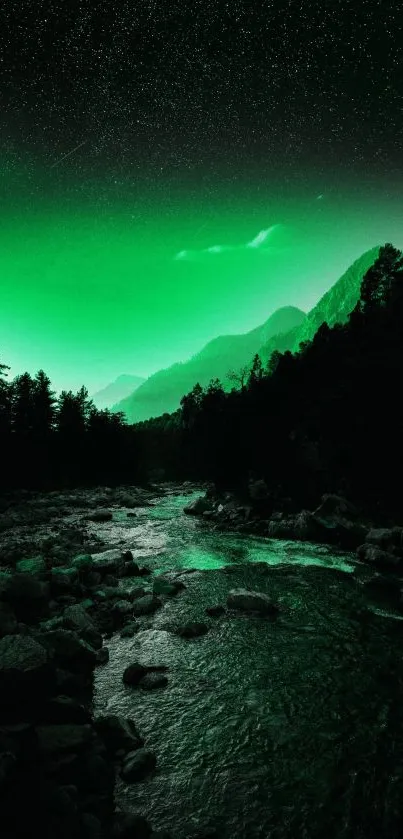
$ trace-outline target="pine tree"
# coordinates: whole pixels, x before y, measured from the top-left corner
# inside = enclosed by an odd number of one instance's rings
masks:
[[[255,354],[249,376],[248,383],[248,387],[249,389],[253,388],[255,384],[261,381],[263,377],[263,367],[261,359],[259,354]]]
[[[12,428],[15,433],[25,435],[31,432],[34,427],[34,398],[35,386],[34,381],[28,372],[16,377],[13,381],[11,387],[12,417]]]
[[[47,434],[51,431],[54,425],[55,417],[55,404],[56,406],[55,393],[51,389],[51,384],[50,380],[43,370],[39,370],[34,379],[33,400],[34,422],[34,429],[39,435]]]

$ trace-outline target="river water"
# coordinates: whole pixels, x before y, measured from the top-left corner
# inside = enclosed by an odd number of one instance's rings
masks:
[[[150,819],[154,829],[167,829],[174,839],[183,839],[214,826],[222,839],[340,839],[400,838],[403,826],[403,670],[401,653],[403,625],[399,614],[369,600],[362,586],[370,572],[356,564],[354,556],[317,545],[277,541],[214,531],[209,523],[183,515],[183,506],[194,497],[172,491],[129,518],[126,510],[115,509],[113,521],[93,528],[105,541],[105,547],[120,545],[132,549],[133,556],[157,572],[184,570],[186,589],[170,600],[153,616],[142,619],[145,628],[130,640],[116,636],[109,640],[110,662],[97,670],[95,694],[97,713],[118,713],[132,718],[157,759],[157,770],[143,781],[129,786],[118,781],[117,804]],[[205,607],[225,602],[230,588],[246,587],[269,594],[282,607],[278,620],[228,613],[218,618],[206,618]],[[167,664],[169,686],[150,693],[122,685],[122,673],[128,663]],[[211,628],[205,636],[189,641],[171,634],[168,628],[190,620],[205,620]]]

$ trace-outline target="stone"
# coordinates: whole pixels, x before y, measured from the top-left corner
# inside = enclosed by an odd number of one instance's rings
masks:
[[[4,637],[6,635],[14,634],[17,630],[18,624],[16,616],[14,611],[10,604],[4,602],[0,602],[0,637]]]
[[[93,570],[105,575],[105,574],[112,573],[119,577],[120,570],[124,567],[124,562],[121,551],[116,549],[109,549],[99,553],[92,554],[93,564]]]
[[[74,557],[71,561],[71,567],[76,568],[79,572],[88,571],[92,569],[94,561],[92,555],[88,553],[89,554],[79,554]]]
[[[144,741],[139,734],[133,720],[129,718],[125,718],[119,715],[111,714],[97,717],[94,722],[95,729],[101,738],[109,754],[114,755],[120,751],[127,752],[136,750],[144,745]]]
[[[94,629],[94,623],[83,606],[79,604],[76,604],[66,607],[63,613],[63,618],[66,628],[76,630]]]
[[[327,493],[322,496],[320,505],[318,507],[314,512],[314,514],[322,518],[333,517],[339,517],[354,520],[358,518],[358,512],[357,508],[343,497],[336,494]]]
[[[108,647],[103,646],[102,648],[96,651],[96,661],[97,665],[101,665],[106,664],[109,660],[109,651]]]
[[[36,726],[36,733],[38,740],[39,750],[44,754],[48,754],[79,751],[86,747],[93,738],[93,731],[91,725],[86,724],[81,725],[70,723],[71,724],[42,725]]]
[[[227,608],[244,611],[256,611],[268,615],[276,615],[279,611],[279,607],[273,603],[269,597],[263,593],[239,588],[230,591],[227,598]]]
[[[124,626],[120,633],[120,638],[131,638],[140,630],[140,625],[134,621],[132,621]]]
[[[142,748],[137,751],[128,753],[123,761],[120,773],[121,779],[127,783],[131,783],[142,780],[145,777],[155,768],[157,763],[155,754]]]
[[[182,626],[177,629],[175,634],[179,635],[181,637],[188,639],[199,637],[207,633],[209,629],[208,625],[204,623],[200,622],[192,622]]]
[[[37,640],[46,648],[53,653],[55,660],[57,666],[72,673],[87,674],[91,672],[97,662],[97,656],[94,650],[73,631],[59,629],[51,632],[41,634],[37,636]]]
[[[172,582],[166,579],[162,575],[154,578],[153,583],[153,592],[156,596],[159,594],[167,596],[174,596],[180,591],[186,588],[184,584],[178,581],[176,582]]]
[[[43,706],[41,715],[44,722],[54,724],[64,724],[68,723],[83,724],[87,724],[91,723],[91,714],[83,705],[72,698],[64,695],[59,695],[48,700]]]
[[[365,543],[357,548],[357,554],[359,559],[375,567],[389,569],[395,568],[402,564],[402,560],[397,556],[380,548],[373,544]]]
[[[50,585],[52,596],[57,597],[61,595],[68,594],[76,590],[79,582],[79,576],[77,568],[62,568],[60,567],[51,569],[50,580]]]
[[[144,817],[131,813],[117,813],[114,822],[111,833],[111,839],[150,839],[152,833],[152,829],[149,823]]]
[[[382,549],[386,550],[389,548],[400,547],[402,536],[402,528],[397,527],[393,528],[373,528],[368,531],[365,541],[368,543],[373,544]]]
[[[132,614],[135,616],[139,616],[149,614],[154,612],[162,606],[162,602],[155,596],[150,594],[147,594],[135,600],[132,605]]]
[[[36,623],[49,616],[49,608],[48,604],[50,597],[50,593],[49,584],[38,580],[33,575],[16,573],[8,578],[6,589],[3,595],[3,599],[10,603],[14,610],[17,620],[21,620],[27,623]]]
[[[143,676],[139,683],[139,687],[143,689],[148,691],[167,686],[168,680],[166,676],[160,673],[151,672]]]
[[[216,605],[214,606],[206,607],[205,611],[207,615],[211,616],[212,617],[216,617],[221,615],[225,613],[225,607],[221,605]]]
[[[112,512],[107,510],[97,510],[92,513],[88,516],[89,520],[95,522],[99,523],[106,522],[112,520]]]
[[[32,712],[36,714],[36,706],[44,701],[54,687],[54,675],[52,671],[50,654],[37,640],[27,635],[9,635],[0,640],[0,699],[2,711],[12,712],[17,710],[20,706],[32,706]]]
[[[35,575],[40,574],[44,574],[47,569],[46,563],[43,557],[39,556],[34,557],[20,560],[16,563],[16,571],[20,573],[26,573]]]
[[[212,502],[208,499],[204,497],[200,496],[189,504],[184,507],[184,512],[188,515],[202,515],[205,511],[209,511],[213,512]]]

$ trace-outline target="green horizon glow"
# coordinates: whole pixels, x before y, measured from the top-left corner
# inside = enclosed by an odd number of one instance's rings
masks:
[[[50,197],[48,181],[42,195],[36,186],[29,201],[23,188],[17,189],[15,171],[9,183],[9,198],[2,204],[0,242],[1,305],[0,316],[0,360],[11,366],[10,375],[44,368],[57,391],[86,385],[91,394],[125,372],[145,377],[178,361],[184,361],[218,335],[245,332],[264,322],[279,306],[293,305],[308,311],[356,258],[369,248],[388,241],[401,248],[403,243],[403,212],[397,200],[349,192],[338,193],[315,182],[283,192],[278,181],[262,189],[256,185],[218,184],[213,195],[186,185],[139,192],[122,184],[116,193],[109,183],[100,200],[96,200],[96,184],[79,199],[76,186],[70,197],[59,184]],[[275,224],[269,236],[256,238]],[[186,258],[176,258],[184,250]]]

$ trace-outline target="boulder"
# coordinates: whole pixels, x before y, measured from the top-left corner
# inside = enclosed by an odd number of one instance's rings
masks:
[[[111,715],[100,716],[96,718],[94,724],[97,732],[104,743],[109,754],[114,756],[119,752],[131,752],[139,748],[144,745],[144,741],[140,736],[133,720],[117,715],[109,714]]]
[[[99,523],[106,522],[112,520],[112,512],[107,510],[97,510],[92,513],[88,516],[89,520],[95,522]]]
[[[20,573],[24,573],[36,575],[43,574],[46,572],[47,568],[46,563],[43,557],[39,556],[34,557],[20,560],[16,563],[16,571]]]
[[[111,833],[111,839],[150,839],[152,833],[152,829],[149,823],[144,817],[130,813],[126,813],[120,812],[115,815],[115,817]]]
[[[385,551],[373,544],[364,543],[358,547],[357,552],[358,557],[363,561],[380,569],[395,569],[401,565],[402,565],[402,560],[393,553]]]
[[[353,521],[358,518],[358,512],[357,508],[343,497],[336,494],[327,493],[322,496],[320,504],[314,512],[315,515],[321,518],[335,517],[342,518],[346,518]]]
[[[106,664],[109,660],[109,650],[107,647],[103,646],[103,647],[97,650],[96,653],[96,661],[97,665],[101,665]]]
[[[86,747],[93,738],[94,734],[91,725],[85,724],[81,725],[69,723],[71,724],[45,725],[36,726],[36,733],[40,752],[46,755],[67,752],[77,752]]]
[[[221,605],[216,605],[214,606],[206,607],[205,611],[207,615],[211,616],[212,617],[217,617],[225,613],[225,607]]]
[[[399,527],[395,527],[393,528],[377,528],[370,529],[366,535],[365,541],[368,543],[373,544],[382,549],[385,550],[396,548],[401,548],[403,529]]]
[[[130,783],[142,780],[145,777],[155,768],[157,762],[154,753],[142,748],[137,751],[128,753],[123,761],[120,773],[122,780],[127,783]]]
[[[60,567],[51,569],[50,578],[50,586],[52,597],[57,597],[75,592],[79,583],[79,576],[77,568],[65,568]]]
[[[176,634],[183,638],[190,639],[202,636],[208,632],[209,628],[207,624],[200,622],[191,622],[180,627],[176,630]]]
[[[51,724],[77,724],[79,725],[91,723],[91,714],[84,706],[71,697],[63,695],[59,695],[50,699],[42,705],[41,714],[41,721]]]
[[[111,573],[120,577],[120,573],[124,566],[124,562],[121,551],[116,549],[110,549],[105,551],[91,555],[93,560],[93,570],[102,574],[103,576]]]
[[[253,611],[272,616],[277,615],[279,611],[279,607],[271,601],[271,599],[264,593],[239,588],[230,591],[227,598],[227,605],[229,609],[245,611]]]
[[[153,613],[162,606],[162,602],[155,595],[147,594],[142,596],[135,600],[132,604],[132,614],[135,616],[139,616]]]
[[[9,635],[0,640],[0,701],[3,712],[18,712],[18,708],[22,706],[32,711],[35,717],[38,705],[39,706],[53,690],[55,682],[51,661],[51,655],[37,640],[27,635]],[[30,712],[26,719],[32,718]]]
[[[78,604],[77,604],[66,607],[63,613],[64,624],[66,628],[76,630],[76,631],[88,629],[94,629],[94,623],[83,606]]]
[[[184,507],[184,512],[189,515],[202,515],[204,512],[209,511],[213,512],[213,506],[211,500],[204,497],[200,496],[189,504]]]
[[[72,673],[81,674],[89,674],[95,666],[97,659],[95,651],[73,631],[58,629],[51,632],[44,633],[37,636],[37,641],[53,654],[55,661],[57,667],[64,669]]]
[[[29,623],[36,623],[49,616],[49,608],[48,604],[50,597],[50,591],[49,584],[40,581],[30,574],[24,574],[16,573],[8,578],[6,586],[3,592],[3,599],[13,607],[17,620]]]
[[[149,672],[140,679],[139,685],[142,689],[150,691],[161,687],[165,687],[168,683],[167,677],[161,673]]]
[[[157,595],[159,594],[167,596],[174,596],[180,591],[186,588],[183,582],[177,581],[171,581],[165,578],[161,575],[154,577],[153,584],[153,593]]]
[[[129,622],[131,623],[126,624],[123,628],[120,633],[120,638],[131,638],[138,632],[140,628],[140,624],[134,621]]]
[[[80,572],[90,571],[92,569],[94,562],[93,558],[91,554],[87,553],[88,554],[79,554],[73,557],[70,564],[72,568],[76,568]]]
[[[0,601],[0,637],[13,634],[17,631],[18,624],[16,616],[14,611],[10,604]]]

